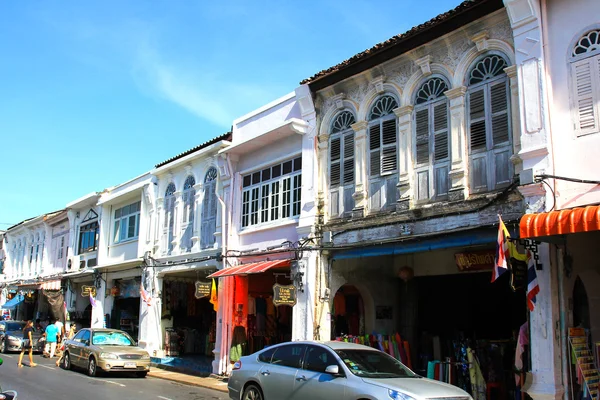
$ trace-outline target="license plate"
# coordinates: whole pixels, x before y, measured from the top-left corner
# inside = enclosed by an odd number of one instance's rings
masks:
[[[124,364],[124,368],[136,368],[136,363],[134,362],[128,362]]]

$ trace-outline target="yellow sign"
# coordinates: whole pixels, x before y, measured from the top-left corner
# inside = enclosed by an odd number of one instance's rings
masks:
[[[92,297],[96,297],[96,290],[95,286],[82,285],[81,290],[81,295],[82,297],[86,297],[90,296],[91,293]]]
[[[297,301],[297,296],[296,287],[293,285],[285,285],[275,284],[273,287],[274,296],[273,294],[273,304],[276,306],[285,305],[290,306],[294,306]]]

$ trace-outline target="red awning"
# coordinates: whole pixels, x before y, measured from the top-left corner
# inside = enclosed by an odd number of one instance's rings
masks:
[[[44,282],[41,284],[41,288],[45,290],[60,290],[61,288],[61,281],[59,280],[51,280],[53,281],[48,281]]]
[[[208,276],[208,278],[213,278],[229,276],[240,275],[245,275],[261,273],[265,272],[270,269],[275,268],[279,268],[290,267],[292,260],[287,259],[283,260],[266,261],[253,263],[244,264],[220,270]]]
[[[587,207],[553,211],[547,213],[529,214],[524,215],[520,221],[520,238],[528,238],[548,236],[583,232],[596,231],[600,230],[600,206],[587,206]]]

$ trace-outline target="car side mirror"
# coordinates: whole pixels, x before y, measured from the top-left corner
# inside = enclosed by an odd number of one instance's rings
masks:
[[[340,372],[339,371],[339,366],[337,365],[330,365],[326,367],[325,372],[334,376],[341,376]]]

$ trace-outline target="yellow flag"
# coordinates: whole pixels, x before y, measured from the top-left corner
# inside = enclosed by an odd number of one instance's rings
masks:
[[[212,280],[211,294],[210,301],[213,305],[213,307],[214,311],[218,311],[218,302],[217,289],[215,281],[214,277]]]

